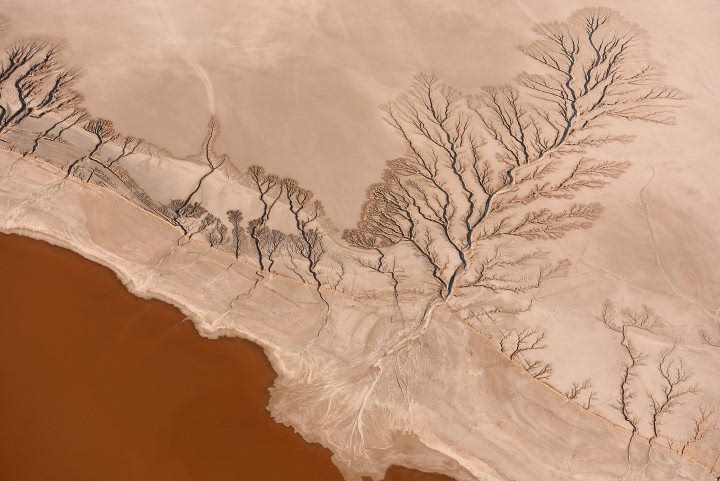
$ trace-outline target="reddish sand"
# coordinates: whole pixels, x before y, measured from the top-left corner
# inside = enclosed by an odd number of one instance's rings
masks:
[[[0,306],[0,476],[4,481],[34,480],[119,481],[247,480],[252,481],[342,481],[325,448],[306,442],[292,429],[274,422],[265,408],[275,374],[259,346],[240,339],[207,340],[199,336],[192,325],[177,309],[160,301],[140,299],[128,293],[111,271],[67,250],[27,238],[0,234],[0,291],[3,297]],[[386,481],[443,481],[451,478],[394,467],[388,471]]]

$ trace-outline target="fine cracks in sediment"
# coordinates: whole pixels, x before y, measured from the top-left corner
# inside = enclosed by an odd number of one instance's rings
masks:
[[[248,173],[253,183],[258,195],[258,199],[263,207],[261,215],[248,224],[248,230],[256,250],[258,263],[261,272],[266,270],[263,257],[262,242],[260,234],[270,218],[271,213],[283,193],[283,185],[277,176],[272,174],[268,175],[263,167],[254,165],[248,168]]]
[[[223,271],[218,274],[211,279],[208,283],[205,283],[198,297],[204,296],[205,292],[219,279],[227,273],[236,263],[236,261],[231,261],[223,270]]]
[[[103,145],[117,140],[120,136],[115,131],[111,121],[103,119],[92,119],[82,126],[84,130],[95,135],[96,139],[95,144],[88,154],[75,160],[69,164],[66,170],[65,179],[75,172],[81,162],[87,158],[101,164],[98,160],[93,158],[93,155],[100,151]]]
[[[322,293],[322,286],[317,267],[320,260],[326,252],[323,242],[323,233],[316,227],[309,227],[325,213],[320,201],[312,201],[312,192],[302,188],[293,179],[284,179],[280,184],[280,194],[284,191],[288,203],[288,207],[295,220],[295,225],[300,237],[294,244],[294,251],[307,261],[307,268],[314,282],[317,293],[325,307],[320,326],[314,338],[305,346],[305,351],[319,339],[331,321],[331,305]]]
[[[628,468],[630,461],[632,443],[638,433],[640,418],[631,411],[630,402],[636,397],[636,393],[631,390],[630,382],[638,376],[637,371],[639,367],[644,366],[647,356],[633,345],[628,336],[628,327],[634,327],[652,332],[654,328],[658,327],[657,321],[649,316],[636,316],[631,311],[623,310],[624,319],[617,321],[614,305],[609,301],[605,301],[601,313],[596,319],[601,322],[609,329],[620,335],[620,345],[626,353],[626,360],[623,365],[621,381],[618,387],[619,395],[616,403],[613,407],[619,411],[625,421],[630,427],[631,433],[626,448]]]
[[[147,275],[141,286],[142,289],[145,289],[148,284],[163,261],[171,256],[180,248],[186,244],[181,241],[186,240],[187,236],[184,234],[178,238],[173,246],[163,255],[155,263],[149,270]]]
[[[650,422],[652,433],[648,441],[647,463],[649,463],[650,450],[653,446],[653,442],[661,436],[660,428],[665,417],[673,414],[678,407],[684,405],[686,398],[694,396],[700,392],[700,385],[691,382],[695,372],[686,366],[682,358],[672,358],[676,345],[670,348],[664,349],[658,356],[656,367],[662,378],[659,395],[650,394]]]
[[[399,282],[397,278],[395,260],[394,258],[392,266],[386,266],[386,255],[384,251],[375,245],[375,249],[379,255],[377,265],[377,267],[373,269],[380,273],[387,275],[392,280],[393,294],[396,308],[401,317],[404,318],[402,310],[400,306],[399,297]]]
[[[77,116],[72,122],[61,129],[49,140],[56,141],[61,140],[63,133],[74,127],[79,124],[89,119],[89,116],[84,109],[77,113]]]
[[[431,300],[423,312],[420,323],[413,334],[404,336],[384,352],[382,356],[375,361],[370,368],[373,373],[369,383],[364,393],[349,436],[348,445],[352,444],[356,432],[359,437],[363,451],[364,449],[363,418],[370,398],[383,374],[383,365],[387,358],[395,357],[397,363],[397,354],[414,343],[420,340],[427,330],[430,324],[434,310],[442,304],[448,305],[454,298],[456,284],[439,283],[439,288],[436,297]],[[396,372],[396,381],[402,392],[405,392],[400,384],[397,370]],[[542,341],[542,334],[535,344]],[[542,281],[538,280],[538,287]],[[533,375],[537,379],[543,378]],[[532,299],[529,304],[532,305]]]
[[[23,156],[18,158],[14,161],[13,162],[5,175],[3,177],[1,182],[0,180],[0,185],[2,185],[11,177],[16,165],[17,164],[25,158],[24,154]]]
[[[241,300],[248,299],[246,298],[250,297],[260,282],[266,278],[259,273],[255,280],[252,286],[248,291],[239,293],[231,300],[227,309],[211,323],[214,325],[223,320],[222,319],[233,311],[235,303]]]
[[[49,197],[57,194],[66,180],[65,177],[59,181],[44,187],[34,192],[14,208],[10,212],[6,218],[11,222],[15,223],[17,217],[21,212],[25,206],[33,202],[38,202]]]
[[[67,115],[61,118],[55,122],[50,125],[51,126],[36,136],[34,140],[33,144],[30,150],[23,153],[22,159],[29,155],[34,155],[38,147],[41,140],[46,139],[52,141],[59,139],[59,135],[52,139],[49,136],[51,131],[52,131],[57,127],[76,115],[81,114],[77,121],[82,121],[82,116],[83,110],[78,108],[73,110]],[[61,130],[60,134],[63,132]]]
[[[446,301],[441,298],[435,298],[428,304],[423,313],[420,323],[416,329],[414,334],[406,336],[399,340],[383,353],[370,367],[372,374],[370,381],[363,394],[361,402],[354,420],[348,440],[348,448],[352,445],[353,439],[356,433],[359,435],[361,448],[364,452],[365,444],[363,429],[363,419],[368,403],[369,399],[383,374],[383,366],[386,360],[395,356],[402,350],[409,347],[415,342],[420,340],[427,330],[431,321],[433,312],[437,307]]]
[[[377,260],[371,260],[361,257],[351,256],[360,266],[388,277],[392,283],[393,295],[396,309],[404,320],[404,314],[400,306],[399,285],[397,274],[396,260],[394,256],[390,265],[386,260],[387,255],[382,247],[387,247],[383,241],[376,236],[370,235],[357,229],[353,229],[346,231],[343,235],[344,239],[356,247],[376,251],[378,255]]]
[[[650,218],[650,212],[647,200],[645,195],[650,185],[655,178],[656,172],[653,166],[648,163],[648,167],[651,171],[651,175],[640,190],[639,194],[639,198],[642,208],[644,218],[655,255],[656,264],[663,278],[673,294],[679,299],[690,305],[699,312],[710,319],[717,320],[716,314],[711,312],[698,303],[696,299],[689,298],[678,290],[664,266],[661,255],[655,230]],[[690,275],[690,276],[697,285],[695,278]]]
[[[177,203],[174,209],[172,222],[183,230],[184,234],[188,233],[187,228],[180,222],[181,212],[188,206],[195,195],[202,187],[203,182],[227,161],[227,157],[223,156],[217,165],[213,162],[212,158],[215,154],[213,148],[215,140],[217,128],[217,124],[216,120],[213,116],[209,122],[207,135],[203,144],[202,155],[209,168],[207,172],[200,177],[194,189],[187,195],[185,199]]]
[[[327,326],[330,321],[330,314],[331,308],[329,302],[325,298],[321,290],[321,288],[318,284],[316,291],[318,295],[322,301],[325,305],[325,311],[321,320],[322,322],[315,337],[309,343],[308,347],[314,343],[321,335]]]
[[[112,174],[123,184],[127,185],[127,182],[119,176],[117,172],[111,167],[124,158],[134,154],[143,142],[141,139],[137,139],[129,136],[123,139],[121,153],[110,161],[107,165],[103,162],[90,156],[87,157],[102,168]],[[94,168],[85,183],[89,183],[95,173],[95,169]]]
[[[44,131],[37,135],[34,140],[33,144],[30,150],[25,151],[21,156],[14,161],[8,171],[3,178],[3,182],[10,177],[16,165],[17,164],[28,156],[34,155],[39,145],[40,140],[47,138],[50,132],[59,125],[72,116],[76,113],[71,113],[68,117],[62,118],[58,121],[54,123],[48,128]]]

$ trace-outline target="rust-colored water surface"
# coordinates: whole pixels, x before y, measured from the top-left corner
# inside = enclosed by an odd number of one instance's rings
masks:
[[[71,480],[76,481],[186,481],[322,481],[343,480],[325,448],[307,443],[292,429],[274,422],[265,408],[275,374],[259,346],[240,339],[204,340],[176,308],[156,300],[143,300],[130,294],[111,271],[67,250],[24,237],[0,234],[0,479],[7,481]],[[388,471],[386,481],[443,481],[451,478],[394,467]]]

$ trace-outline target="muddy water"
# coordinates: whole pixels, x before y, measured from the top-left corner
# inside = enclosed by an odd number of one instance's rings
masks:
[[[35,480],[111,481],[146,480],[153,481],[218,480],[277,481],[342,481],[325,448],[307,443],[290,428],[274,423],[265,408],[275,374],[259,346],[240,339],[207,340],[199,336],[192,325],[176,308],[158,301],[141,299],[129,294],[111,271],[67,250],[27,238],[0,234],[0,478],[6,481]],[[438,481],[451,479],[395,467],[388,471],[386,481]]]

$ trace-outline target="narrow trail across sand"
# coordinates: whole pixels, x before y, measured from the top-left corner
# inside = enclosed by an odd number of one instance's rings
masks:
[[[206,90],[208,101],[208,108],[211,115],[215,115],[215,99],[214,88],[210,78],[206,71],[187,51],[181,44],[173,27],[166,19],[156,1],[153,1],[154,10],[159,23],[168,36],[179,51],[182,57],[185,61],[195,72],[203,84]]]

